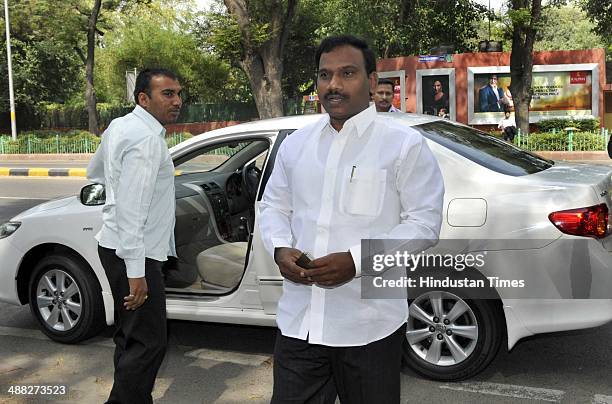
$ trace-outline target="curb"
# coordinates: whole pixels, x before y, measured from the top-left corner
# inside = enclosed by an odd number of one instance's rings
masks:
[[[0,167],[0,176],[19,176],[42,177],[86,177],[86,168],[14,168]]]

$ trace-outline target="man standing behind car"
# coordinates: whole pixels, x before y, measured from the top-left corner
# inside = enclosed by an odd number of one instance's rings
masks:
[[[406,239],[408,250],[421,251],[437,240],[440,228],[444,185],[438,165],[422,136],[412,129],[388,117],[378,116],[374,105],[369,106],[369,94],[376,88],[375,56],[363,40],[350,36],[337,36],[323,39],[316,53],[318,96],[328,114],[315,123],[292,133],[281,144],[261,202],[260,229],[266,249],[272,254],[284,278],[282,295],[278,303],[277,322],[279,329],[274,352],[274,383],[272,403],[334,403],[336,391],[342,403],[399,403],[401,351],[408,311],[406,299],[361,299],[361,240],[373,238]],[[303,251],[311,252],[315,258],[307,270],[295,264]]]
[[[173,72],[165,69],[145,69],[136,78],[134,95],[137,105],[131,113],[112,121],[102,137],[102,142],[87,168],[87,178],[105,185],[106,201],[103,211],[103,225],[96,237],[99,243],[98,252],[113,294],[115,313],[115,325],[114,383],[107,402],[127,404],[152,403],[152,392],[156,376],[165,354],[167,342],[165,289],[161,269],[168,256],[175,256],[174,235],[175,209],[174,166],[165,141],[164,125],[177,121],[182,103],[178,78]]]

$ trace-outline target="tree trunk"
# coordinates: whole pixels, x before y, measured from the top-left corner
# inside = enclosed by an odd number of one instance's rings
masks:
[[[87,106],[88,118],[88,131],[95,134],[99,134],[99,130],[97,110],[97,104],[94,83],[95,39],[97,22],[101,7],[101,0],[95,0],[91,15],[88,20],[87,35],[87,54],[85,63],[86,77],[86,82],[85,97]]]
[[[541,16],[541,0],[512,0],[512,10],[518,13],[521,10],[530,10],[531,16],[529,23],[525,23],[523,20],[513,21],[512,49],[510,60],[511,81],[510,90],[514,105],[516,123],[522,134],[529,134],[529,108],[532,97],[532,88],[533,48],[537,31],[537,26]]]
[[[223,0],[230,14],[236,18],[241,34],[242,59],[239,64],[248,77],[260,119],[283,116],[282,78],[283,70],[282,59],[283,51],[289,32],[289,28],[294,15],[298,0],[288,0],[285,12],[280,0],[273,1],[269,9],[270,37],[262,44],[255,45],[251,39],[251,22],[255,17],[249,15],[246,0]]]
[[[241,67],[245,72],[248,78],[258,111],[259,117],[263,119],[282,116],[283,112],[282,91],[281,87],[282,65],[281,60],[268,60],[266,64],[258,55],[254,55],[244,59],[241,63]]]

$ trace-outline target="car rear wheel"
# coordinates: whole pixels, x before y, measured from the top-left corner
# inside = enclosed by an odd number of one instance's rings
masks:
[[[37,264],[31,276],[29,286],[30,308],[32,313],[41,326],[42,331],[53,340],[64,343],[76,343],[94,335],[103,327],[104,311],[99,284],[89,268],[79,258],[72,255],[52,255],[44,258]]]
[[[495,301],[474,299],[465,299],[446,291],[431,291],[422,294],[410,302],[409,315],[403,352],[404,360],[409,367],[421,375],[435,380],[452,381],[467,379],[482,371],[495,357],[503,341],[504,329],[501,314],[495,305]]]

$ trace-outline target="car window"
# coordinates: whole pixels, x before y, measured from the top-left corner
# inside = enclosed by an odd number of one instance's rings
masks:
[[[418,125],[413,127],[429,140],[433,141],[474,162],[491,170],[504,174],[514,176],[520,176],[539,172],[550,168],[554,163],[536,155],[525,151],[500,139],[469,127],[457,125],[443,121],[436,121]]]
[[[206,172],[214,170],[226,163],[233,156],[252,142],[228,142],[205,148],[195,156],[175,166],[175,168],[179,174],[188,174],[198,172]]]

